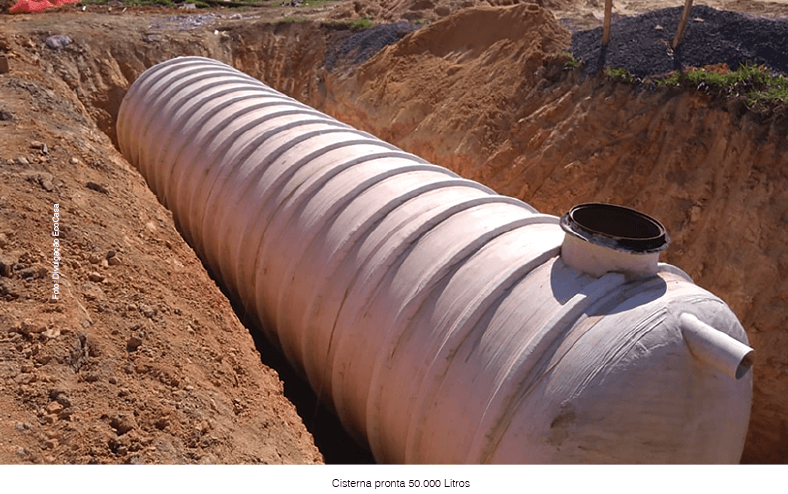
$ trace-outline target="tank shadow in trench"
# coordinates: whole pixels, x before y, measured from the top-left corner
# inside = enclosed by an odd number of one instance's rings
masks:
[[[277,371],[284,385],[284,394],[295,406],[307,429],[313,436],[316,446],[322,454],[326,464],[376,464],[375,460],[371,452],[356,442],[344,429],[340,421],[326,406],[322,404],[308,383],[301,378],[281,353],[268,341],[259,325],[253,317],[247,316],[241,304],[230,296],[217,280],[217,284],[228,299],[240,321],[250,332],[263,364]],[[212,278],[216,281],[216,277],[211,274]],[[206,270],[211,273],[207,266]]]

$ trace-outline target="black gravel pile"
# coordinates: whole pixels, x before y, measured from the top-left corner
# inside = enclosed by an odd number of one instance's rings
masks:
[[[722,63],[726,63],[731,70],[736,70],[740,64],[748,62],[769,67],[775,73],[788,74],[788,20],[770,20],[733,12],[716,10],[706,6],[696,5],[691,10],[683,44],[675,50],[669,50],[684,8],[670,8],[653,11],[634,17],[623,17],[612,22],[610,42],[606,48],[601,46],[603,28],[573,33],[571,50],[574,57],[584,62],[587,75],[592,75],[605,66],[616,68],[625,68],[636,77],[662,74],[688,66],[698,67]]]
[[[398,41],[409,33],[420,27],[410,22],[403,21],[395,23],[375,26],[354,34],[331,47],[326,52],[324,63],[326,69],[330,71],[340,62],[344,62],[354,66],[363,63],[385,47]]]

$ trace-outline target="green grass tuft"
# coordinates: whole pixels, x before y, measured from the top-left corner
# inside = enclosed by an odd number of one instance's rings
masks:
[[[773,75],[764,67],[749,63],[741,65],[735,72],[729,71],[725,65],[714,70],[691,69],[673,74],[666,78],[656,81],[659,86],[679,86],[692,87],[710,92],[721,93],[731,97],[745,96],[750,107],[760,107],[775,104],[783,104],[788,103],[788,78],[781,75]]]
[[[605,73],[608,78],[626,83],[643,84],[655,86],[692,88],[711,95],[732,98],[745,97],[747,106],[761,109],[788,104],[788,77],[781,75],[774,75],[764,66],[758,66],[751,63],[744,63],[736,71],[732,71],[724,64],[718,64],[699,69],[691,67],[687,68],[680,72],[673,72],[664,76],[647,77],[645,81],[635,77],[625,68],[617,68],[605,67]]]
[[[605,67],[605,73],[609,78],[623,82],[628,83],[632,83],[636,81],[636,80],[629,71],[625,68],[617,68]]]
[[[301,5],[301,6],[310,7],[321,7],[338,1],[340,0],[307,0],[309,1],[304,1]]]
[[[362,17],[355,21],[350,22],[349,24],[351,28],[366,29],[375,26],[374,22],[368,17]]]
[[[569,67],[578,67],[582,64],[579,60],[575,59],[573,54],[569,51],[564,50],[561,53],[566,59],[565,65]]]

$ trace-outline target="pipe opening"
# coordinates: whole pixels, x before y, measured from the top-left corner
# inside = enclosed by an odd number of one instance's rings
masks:
[[[755,354],[754,350],[746,354],[742,359],[737,367],[735,374],[735,379],[738,380],[742,378],[751,368],[754,362],[754,354]]]
[[[636,210],[616,205],[600,203],[590,203],[576,206],[561,218],[561,226],[565,231],[597,245],[635,253],[645,253],[658,252],[666,249],[669,242],[669,238],[666,230],[660,222],[653,218]]]

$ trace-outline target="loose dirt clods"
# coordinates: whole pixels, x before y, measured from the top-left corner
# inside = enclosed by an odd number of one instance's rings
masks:
[[[785,462],[788,456],[787,332],[786,237],[788,124],[779,114],[754,114],[736,102],[716,102],[703,95],[675,89],[649,92],[599,77],[584,79],[580,68],[567,67],[558,54],[571,46],[571,33],[562,26],[598,27],[600,8],[581,2],[452,1],[340,2],[325,7],[265,7],[236,16],[225,9],[192,15],[149,8],[112,9],[97,6],[80,13],[70,6],[39,16],[1,16],[0,56],[6,56],[10,70],[0,76],[0,378],[0,463],[316,463],[324,461],[304,423],[314,428],[314,397],[300,404],[301,418],[286,397],[278,374],[259,361],[271,349],[254,341],[144,182],[113,147],[115,117],[128,85],[146,68],[177,55],[201,55],[219,59],[320,110],[549,213],[560,214],[582,201],[607,201],[635,207],[661,219],[675,240],[665,259],[689,272],[698,283],[725,299],[741,319],[757,352],[753,414],[744,460]],[[363,48],[379,40],[349,41],[360,32],[348,23],[365,17],[377,23],[406,20],[397,28],[380,29],[394,38],[365,54]],[[53,303],[53,204],[59,204],[60,299]],[[718,2],[774,18],[788,12],[777,3]],[[616,2],[620,15],[658,7],[652,2]],[[47,41],[56,35],[70,40],[53,49]]]
[[[170,214],[155,202],[144,183],[112,147],[110,139],[97,130],[89,112],[77,95],[88,95],[82,87],[75,93],[55,73],[66,73],[41,57],[67,57],[77,65],[87,62],[90,46],[82,37],[56,53],[28,39],[3,36],[13,67],[0,83],[4,111],[0,165],[0,276],[0,376],[4,381],[0,421],[0,463],[255,463],[259,462],[310,463],[323,461],[290,403],[284,398],[277,374],[262,365],[247,330],[238,321],[227,302],[175,231]],[[60,300],[52,304],[52,204],[60,204]],[[249,406],[234,414],[233,396],[242,396]],[[273,434],[258,425],[263,423],[278,424]],[[186,324],[203,329],[186,337]],[[93,94],[98,102],[108,95]],[[239,350],[227,355],[228,345]]]

